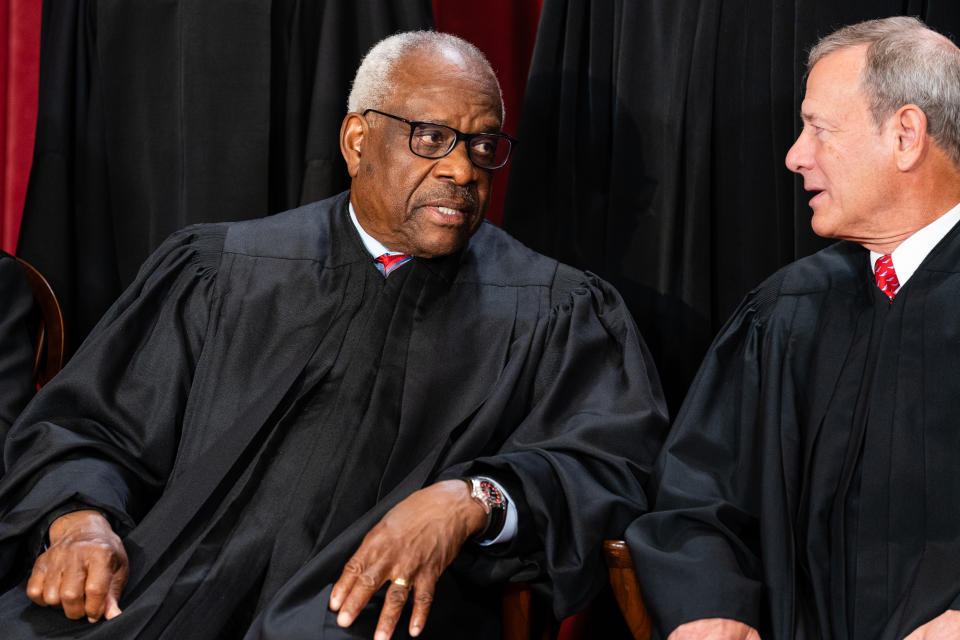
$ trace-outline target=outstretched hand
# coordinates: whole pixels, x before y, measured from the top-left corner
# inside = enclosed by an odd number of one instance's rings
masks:
[[[485,525],[486,515],[483,508],[471,498],[467,484],[461,480],[448,480],[437,483],[415,492],[392,508],[365,537],[360,546],[346,564],[331,593],[330,609],[339,612],[337,624],[348,627],[378,589],[390,581],[375,633],[374,640],[388,640],[392,634],[407,598],[413,593],[413,606],[409,629],[410,636],[417,636],[424,628],[438,578],[455,557],[466,540]]]
[[[33,602],[41,606],[61,606],[66,616],[71,619],[79,619],[85,616],[92,623],[102,618],[111,619],[120,614],[118,600],[128,577],[128,559],[121,540],[113,531],[108,521],[98,511],[84,510],[69,513],[55,520],[49,528],[50,547],[37,558],[27,585],[27,594]]]

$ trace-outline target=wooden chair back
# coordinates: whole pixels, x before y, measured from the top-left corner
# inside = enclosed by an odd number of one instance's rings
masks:
[[[38,386],[43,386],[62,368],[65,360],[65,331],[62,310],[50,284],[37,269],[17,256],[17,260],[25,271],[37,305],[36,324],[34,332],[34,363],[33,368],[34,380]]]

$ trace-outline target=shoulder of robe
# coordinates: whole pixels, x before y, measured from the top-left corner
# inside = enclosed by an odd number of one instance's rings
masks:
[[[460,269],[457,280],[461,282],[479,282],[496,286],[539,287],[549,291],[550,308],[556,308],[566,304],[578,296],[589,296],[594,302],[598,309],[623,305],[619,295],[611,285],[592,273],[561,263],[554,259],[538,253],[493,224],[484,223],[471,240],[461,259]]]
[[[460,282],[480,283],[495,286],[522,287],[549,287],[559,266],[557,261],[534,251],[501,229],[485,220],[461,254],[456,280]]]
[[[229,223],[224,248],[225,252],[250,256],[323,261],[326,257],[328,245],[320,240],[329,238],[332,218],[337,212],[346,211],[349,195],[349,191],[287,211],[261,218]]]
[[[867,265],[867,250],[853,242],[840,241],[811,255],[800,259],[781,268],[748,294],[748,298],[752,298],[757,306],[763,306],[781,296],[792,296],[815,295],[835,288],[854,294],[858,291]]]
[[[169,273],[189,265],[198,273],[208,273],[216,271],[223,253],[225,236],[230,223],[201,223],[185,227],[171,234],[148,258],[140,268],[137,279],[151,278],[158,273]]]
[[[20,276],[25,273],[17,263],[15,258],[9,254],[0,250],[0,272],[7,274],[5,278],[12,280],[15,278],[18,280],[26,281],[26,276],[24,275]]]
[[[8,320],[12,320],[15,309],[17,314],[24,313],[33,306],[33,296],[26,273],[13,256],[0,250],[0,297],[7,307]]]

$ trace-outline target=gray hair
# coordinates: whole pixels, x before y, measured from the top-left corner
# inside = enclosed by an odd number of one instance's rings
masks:
[[[497,93],[500,98],[500,118],[503,123],[505,112],[500,86],[495,73],[483,53],[474,45],[460,38],[450,34],[431,31],[411,31],[394,34],[375,44],[363,58],[354,78],[347,106],[349,112],[361,112],[366,109],[382,109],[386,101],[396,88],[392,75],[396,64],[407,55],[418,50],[432,50],[453,49],[480,66],[482,70],[490,76],[497,88]]]
[[[820,40],[809,53],[807,71],[823,58],[839,50],[867,44],[865,63],[860,80],[875,124],[879,128],[900,106],[915,103],[927,116],[927,132],[953,162],[960,168],[960,50],[948,39],[912,17],[899,16],[862,22],[842,28]]]

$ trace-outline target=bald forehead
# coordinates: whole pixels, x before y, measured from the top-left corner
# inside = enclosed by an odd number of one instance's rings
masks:
[[[396,81],[416,82],[422,77],[433,78],[455,76],[472,79],[484,90],[497,93],[497,85],[495,80],[481,62],[452,47],[440,45],[419,47],[408,52],[396,62],[392,70],[391,80]]]
[[[427,85],[434,86],[448,84],[451,91],[464,91],[474,93],[479,101],[494,100],[499,111],[501,100],[498,83],[488,68],[480,61],[453,47],[440,45],[419,47],[408,52],[398,60],[391,70],[390,79],[397,95],[391,96],[390,100],[418,90]]]

